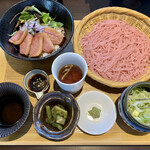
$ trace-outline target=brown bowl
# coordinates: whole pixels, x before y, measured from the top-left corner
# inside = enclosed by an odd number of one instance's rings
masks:
[[[35,128],[39,135],[40,135],[48,139],[58,141],[63,140],[69,137],[73,134],[74,130],[75,129],[79,119],[79,113],[80,115],[79,108],[79,107],[76,101],[72,95],[70,94],[66,94],[61,92],[57,92],[51,92],[44,95],[37,103],[34,109],[33,121],[34,125]],[[64,129],[60,131],[56,128],[55,128],[51,125],[46,123],[46,110],[45,106],[48,105],[51,107],[58,104],[59,104],[63,106],[68,112],[68,116],[65,124],[63,128]]]

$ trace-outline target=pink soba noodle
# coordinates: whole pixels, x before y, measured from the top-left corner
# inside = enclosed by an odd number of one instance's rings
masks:
[[[123,21],[115,20],[108,20],[106,21],[97,23],[94,27],[92,31],[88,33],[81,39],[81,43],[83,50],[83,56],[85,59],[87,63],[90,70],[94,73],[106,79],[115,81],[120,82],[128,82],[128,81],[137,79],[147,72],[149,67],[150,59],[150,41],[146,35],[135,28],[135,27],[131,26]]]

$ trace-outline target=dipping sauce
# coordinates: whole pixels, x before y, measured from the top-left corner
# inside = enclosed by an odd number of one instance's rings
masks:
[[[75,83],[81,80],[83,76],[82,70],[77,66],[72,64],[68,64],[64,66],[60,69],[60,70],[58,74],[58,78],[61,82],[69,84]]]
[[[35,92],[39,92],[43,90],[47,84],[47,79],[44,75],[40,74],[35,74],[37,75],[34,75],[30,78],[32,79],[29,79],[28,85],[29,89]]]
[[[24,111],[24,107],[22,102],[21,102],[20,98],[14,95],[9,95],[1,97],[0,98],[1,99],[0,106],[0,120],[1,124],[4,124],[11,125],[17,122],[22,116]]]

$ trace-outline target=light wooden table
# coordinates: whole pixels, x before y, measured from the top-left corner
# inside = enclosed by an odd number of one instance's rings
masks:
[[[132,129],[125,124],[122,119],[119,115],[118,110],[117,113],[118,113],[116,122],[114,125],[111,130],[110,130],[106,133],[102,135],[94,136],[83,133],[77,126],[74,133],[71,137],[64,141],[58,142],[51,141],[46,139],[42,137],[37,134],[32,123],[32,119],[33,109],[37,101],[35,97],[29,95],[32,106],[30,114],[26,122],[21,128],[20,130],[13,134],[9,136],[4,138],[0,138],[0,145],[150,145],[150,134],[140,133]],[[53,60],[51,59],[39,62],[30,62],[17,59],[14,58],[5,54],[0,48],[0,82],[13,82],[18,84],[23,87],[23,83],[24,75],[29,71],[36,68],[45,70],[49,75],[50,81],[50,87],[49,91],[60,90],[53,77],[51,73],[51,65]],[[117,101],[123,89],[117,89],[108,87],[97,82],[91,79],[87,76],[82,90],[81,92],[75,95],[74,95],[77,100],[78,96],[86,92],[87,91],[94,90],[101,91],[110,96],[116,105],[117,108]],[[74,49],[70,46],[67,51],[71,51]],[[79,21],[75,21],[75,25],[76,25],[80,22]],[[110,116],[111,118],[111,113]]]

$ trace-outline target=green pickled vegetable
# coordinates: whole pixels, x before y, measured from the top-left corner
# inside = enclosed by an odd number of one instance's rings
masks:
[[[58,115],[62,116],[63,118],[67,118],[68,112],[59,106],[55,105],[53,108],[54,112]]]
[[[55,127],[61,131],[63,128],[60,124],[53,122],[51,122],[51,124],[54,128]]]
[[[56,105],[51,109],[50,110],[50,106],[46,105],[46,115],[47,113],[46,123],[52,124],[51,125],[59,130],[62,130],[63,128],[63,124],[64,126],[68,115],[68,112],[63,108],[64,107],[60,105]]]
[[[54,127],[61,131],[63,128],[61,125],[52,121],[47,118],[46,119],[46,123],[50,124]]]
[[[46,105],[46,110],[47,118],[49,122],[52,121],[52,116],[50,108],[50,106]]]

